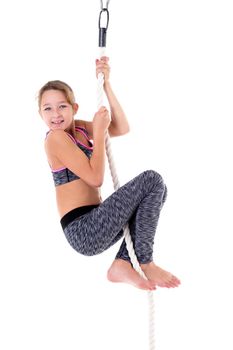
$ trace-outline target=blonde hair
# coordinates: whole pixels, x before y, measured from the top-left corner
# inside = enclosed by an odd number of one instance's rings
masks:
[[[73,106],[75,102],[75,97],[73,91],[69,85],[62,81],[58,80],[53,80],[55,81],[50,81],[45,84],[39,91],[38,96],[38,102],[39,108],[40,108],[42,97],[45,91],[53,90],[57,90],[62,92],[65,95],[67,102]]]

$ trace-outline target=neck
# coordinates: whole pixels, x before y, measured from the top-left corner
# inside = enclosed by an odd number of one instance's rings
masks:
[[[71,124],[65,131],[66,131],[74,137],[75,137],[76,133],[75,132],[75,121],[73,120]]]

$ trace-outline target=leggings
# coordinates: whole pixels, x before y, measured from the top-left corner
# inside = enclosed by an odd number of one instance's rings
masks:
[[[128,223],[133,244],[136,255],[140,264],[150,263],[153,259],[153,252],[154,238],[160,214],[161,209],[166,199],[167,193],[167,189],[160,174],[152,170],[147,170],[142,173],[121,187],[100,204],[96,206],[90,206],[78,208],[77,209],[81,216],[73,218],[67,222],[67,213],[61,220],[64,233],[70,245],[79,253],[87,256],[91,256],[99,254],[103,252],[122,238],[124,226]],[[126,246],[124,239],[116,256],[117,259],[130,260]]]

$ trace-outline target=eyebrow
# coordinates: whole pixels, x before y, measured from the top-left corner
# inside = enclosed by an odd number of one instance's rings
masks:
[[[48,106],[49,106],[53,103],[47,103],[43,104],[43,107]],[[61,104],[63,103],[70,104],[66,101],[59,101],[58,104]]]

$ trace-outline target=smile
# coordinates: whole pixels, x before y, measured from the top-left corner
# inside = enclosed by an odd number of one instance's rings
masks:
[[[57,121],[52,121],[52,124],[58,125],[64,122],[64,120],[61,120]]]

